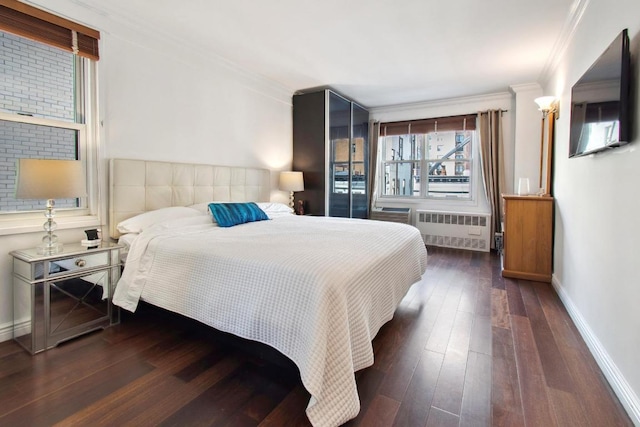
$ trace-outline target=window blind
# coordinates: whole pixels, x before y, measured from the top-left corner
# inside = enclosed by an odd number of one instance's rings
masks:
[[[100,32],[85,26],[14,0],[0,0],[0,29],[7,32],[54,46],[94,60],[99,60],[98,41],[100,37]]]
[[[380,136],[388,136],[414,134],[427,133],[439,131],[449,131],[472,130],[476,130],[476,114],[463,115],[407,121],[380,123]]]

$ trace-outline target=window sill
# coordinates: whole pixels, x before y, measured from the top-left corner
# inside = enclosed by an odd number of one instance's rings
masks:
[[[43,217],[39,218],[0,220],[0,236],[9,235],[14,235],[38,232],[44,232],[43,227],[46,218]],[[100,219],[96,216],[76,216],[62,217],[63,216],[54,218],[57,225],[57,230],[71,229],[89,227],[100,227]]]
[[[477,205],[477,200],[474,198],[457,198],[435,197],[417,197],[395,196],[384,196],[379,196],[375,201],[392,203],[399,202],[409,204],[422,204],[427,203],[432,204],[443,203],[441,204],[464,205],[473,206]]]

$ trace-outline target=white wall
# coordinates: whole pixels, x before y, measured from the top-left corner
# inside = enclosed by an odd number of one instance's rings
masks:
[[[540,179],[540,168],[541,148],[542,114],[539,110],[534,100],[542,95],[542,89],[538,83],[530,84],[511,85],[511,88],[515,95],[515,109],[516,113],[515,124],[515,140],[513,169],[512,193],[516,193],[519,178],[528,178],[530,183],[530,193],[535,194],[541,188]]]
[[[116,21],[87,9],[72,0],[38,0],[31,2],[52,12],[101,30],[99,73],[101,134],[100,150],[101,180],[101,223],[106,225],[106,162],[112,157],[259,167],[276,171],[290,168],[292,156],[292,136],[291,93],[257,75],[250,75],[218,58],[201,55],[181,43],[162,34],[141,33],[136,23]],[[11,339],[12,307],[11,250],[35,246],[43,233],[38,226],[32,232],[0,235],[0,276],[0,341]],[[63,225],[58,234],[62,242],[80,241],[87,224]],[[277,172],[272,174],[272,200],[287,202],[287,195],[277,190]]]
[[[590,0],[570,42],[545,87],[547,93],[562,97],[560,118],[556,123],[554,193],[556,200],[554,260],[553,282],[603,370],[636,424],[640,426],[640,368],[638,363],[640,352],[640,309],[640,280],[638,271],[640,235],[638,216],[640,201],[638,186],[640,182],[640,143],[639,139],[640,115],[638,96],[640,60],[640,3],[636,0]],[[628,28],[631,41],[633,85],[633,142],[625,147],[586,157],[569,159],[568,152],[571,87],[624,28]]]

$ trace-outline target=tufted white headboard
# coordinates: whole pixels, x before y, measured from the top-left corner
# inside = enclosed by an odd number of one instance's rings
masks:
[[[120,234],[116,227],[120,221],[147,211],[173,206],[187,206],[198,203],[217,201],[240,202],[250,201],[263,202],[270,201],[270,171],[266,169],[165,162],[123,159],[110,159],[109,170],[110,187],[109,198],[109,233],[112,238],[118,238]]]

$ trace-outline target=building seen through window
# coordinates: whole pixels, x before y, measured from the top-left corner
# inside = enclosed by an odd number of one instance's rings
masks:
[[[381,196],[468,199],[472,197],[473,150],[475,138],[475,130],[452,130],[448,131],[433,132],[386,136],[380,138],[382,150],[381,185]]]

